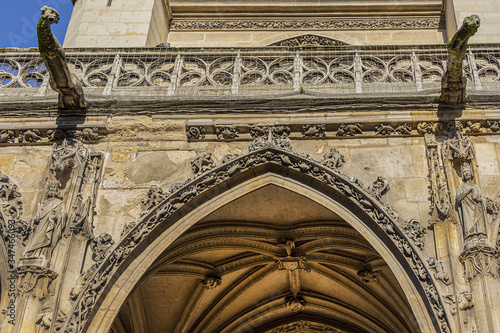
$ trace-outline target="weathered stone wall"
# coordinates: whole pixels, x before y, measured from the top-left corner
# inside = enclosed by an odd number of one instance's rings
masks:
[[[478,15],[481,20],[481,27],[476,35],[471,39],[471,43],[496,43],[500,42],[500,36],[497,31],[500,31],[500,24],[497,18],[500,12],[500,2],[496,0],[480,0],[476,1],[458,0],[450,0],[446,2],[447,4],[446,12],[447,22],[447,32],[448,38],[451,38],[455,32],[461,25],[465,17],[472,15]]]

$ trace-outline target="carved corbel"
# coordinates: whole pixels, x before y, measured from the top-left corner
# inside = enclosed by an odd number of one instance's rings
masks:
[[[469,282],[473,279],[479,276],[488,275],[495,277],[498,277],[498,261],[497,263],[498,252],[494,248],[487,246],[476,246],[474,247],[465,249],[459,257],[459,259],[463,266],[464,270],[464,275],[467,281]]]

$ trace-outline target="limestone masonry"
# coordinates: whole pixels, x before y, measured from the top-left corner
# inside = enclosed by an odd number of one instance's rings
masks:
[[[500,0],[296,1],[176,0],[73,0],[74,9],[63,46],[52,35],[51,25],[60,20],[57,11],[43,6],[38,27],[39,49],[0,49],[0,331],[8,333],[160,333],[409,332],[500,333],[500,196]]]

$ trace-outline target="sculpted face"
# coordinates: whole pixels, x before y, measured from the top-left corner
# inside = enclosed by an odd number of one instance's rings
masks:
[[[42,13],[41,18],[47,21],[51,24],[55,23],[57,24],[59,20],[59,13],[54,9],[50,7],[45,6],[41,8]]]
[[[465,169],[462,171],[462,175],[463,181],[467,181],[471,179],[472,178],[472,174],[470,170],[469,169]]]
[[[480,18],[476,15],[472,15],[470,16],[465,18],[463,22],[464,25],[467,29],[469,31],[472,33],[475,33],[479,27],[480,25]]]

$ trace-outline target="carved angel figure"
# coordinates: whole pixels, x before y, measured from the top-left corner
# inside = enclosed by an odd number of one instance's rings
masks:
[[[35,216],[31,221],[30,226],[33,231],[26,248],[25,258],[45,259],[50,261],[51,255],[55,247],[61,238],[67,218],[67,214],[63,210],[63,202],[59,195],[59,191],[56,183],[50,183],[46,196],[47,198],[43,203],[39,204],[37,212]]]
[[[463,228],[464,238],[464,242],[470,241],[474,238],[482,239],[486,239],[487,235],[485,219],[485,203],[481,191],[477,185],[472,182],[473,175],[469,164],[465,163],[462,166],[462,175],[463,183],[457,188],[456,203],[457,210]]]

